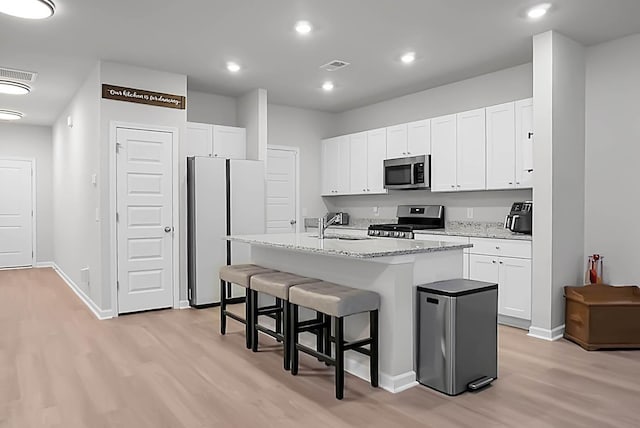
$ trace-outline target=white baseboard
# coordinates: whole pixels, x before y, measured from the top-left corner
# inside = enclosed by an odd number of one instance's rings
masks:
[[[564,324],[551,330],[532,326],[529,329],[528,336],[548,341],[555,341],[561,339],[563,336],[565,328]]]
[[[52,267],[56,272],[65,282],[69,287],[80,299],[91,311],[99,320],[104,320],[113,318],[113,314],[111,310],[102,310],[85,294],[83,290],[79,288],[71,278],[56,264],[52,262]]]
[[[53,268],[55,267],[55,263],[51,261],[45,261],[43,262],[37,262],[35,266],[33,267],[38,268]]]
[[[190,307],[189,301],[187,300],[180,300],[178,309],[189,309]]]

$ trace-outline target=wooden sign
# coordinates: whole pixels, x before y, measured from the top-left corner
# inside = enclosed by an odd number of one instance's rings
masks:
[[[128,102],[144,104],[162,107],[185,110],[186,106],[186,97],[182,96],[155,92],[138,89],[122,87],[112,85],[102,84],[102,98]]]

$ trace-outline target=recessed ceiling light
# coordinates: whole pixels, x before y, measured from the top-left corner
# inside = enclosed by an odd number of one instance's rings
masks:
[[[31,89],[28,85],[21,83],[8,80],[0,80],[0,93],[4,94],[17,95],[21,95],[28,94]]]
[[[240,71],[241,68],[240,65],[234,62],[227,62],[227,68],[229,72],[235,73],[239,71]]]
[[[540,18],[546,14],[552,5],[548,3],[544,3],[536,6],[528,10],[527,15],[528,17],[532,19],[536,19]]]
[[[28,19],[43,19],[51,17],[55,12],[55,6],[52,0],[0,0],[0,12],[17,17]]]
[[[401,57],[401,61],[406,64],[409,64],[415,61],[415,52],[407,52]]]
[[[0,120],[10,121],[14,120],[18,120],[22,118],[23,114],[20,112],[8,110],[0,110]]]
[[[311,32],[312,28],[311,24],[307,21],[300,21],[296,23],[295,30],[300,34],[305,34],[305,35]]]
[[[323,83],[322,88],[325,91],[331,91],[334,89],[334,85],[331,81],[327,81]]]

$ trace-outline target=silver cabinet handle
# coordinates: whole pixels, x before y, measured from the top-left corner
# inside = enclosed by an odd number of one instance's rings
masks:
[[[511,185],[514,183],[512,182],[507,183],[510,185]]]
[[[500,261],[499,264],[503,264],[503,261]]]
[[[172,232],[173,228],[171,226],[167,226],[164,228],[164,232],[168,233]]]
[[[294,225],[298,222],[294,219],[292,219],[291,221],[290,219],[290,224],[293,225]]]
[[[498,250],[501,248],[498,246],[496,246],[495,249]]]
[[[497,262],[494,260],[492,260],[492,263],[494,264]]]

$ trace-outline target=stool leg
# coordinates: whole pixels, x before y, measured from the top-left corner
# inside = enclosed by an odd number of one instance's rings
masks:
[[[252,348],[253,327],[252,326],[251,319],[253,309],[252,294],[250,289],[246,289],[245,294],[245,326],[246,346],[247,350]]]
[[[252,331],[251,347],[253,352],[258,352],[258,332],[257,328],[258,322],[258,311],[259,307],[258,300],[258,292],[254,290],[247,290],[247,294],[251,294],[251,318],[246,320],[249,323],[251,323]]]
[[[282,301],[284,306],[283,311],[283,318],[284,338],[283,342],[284,348],[284,370],[289,371],[291,367],[291,336],[292,338],[291,329],[291,315],[290,317],[291,306],[288,301]]]
[[[220,333],[225,336],[226,332],[226,284],[224,280],[220,280],[220,294],[221,298],[220,311]]]
[[[319,328],[316,332],[316,351],[319,353],[324,353],[324,347],[323,328]],[[320,313],[321,312],[316,312],[316,321],[320,323],[324,322],[324,314]],[[318,359],[319,362],[323,361],[320,359]]]
[[[298,305],[291,305],[291,316],[292,320],[291,325],[292,330],[291,339],[291,375],[298,375],[298,367],[299,363],[298,358],[298,350],[296,345],[298,344],[298,320],[299,316]]]
[[[335,370],[335,397],[340,400],[343,398],[344,390],[344,317],[335,317],[335,349],[336,355],[335,359],[336,363]]]
[[[327,356],[332,357],[331,334],[331,318],[329,315],[323,314],[323,319],[324,323],[322,331],[324,343],[324,352]],[[324,363],[328,366],[329,366],[329,363]]]
[[[379,353],[379,344],[378,321],[378,310],[370,311],[370,334],[372,341],[370,349],[371,349],[370,356],[370,373],[371,385],[374,387],[378,387],[379,368]]]
[[[282,328],[282,313],[280,312],[276,312],[275,317],[275,321],[276,327],[275,329],[276,333],[282,334],[283,329]],[[282,299],[276,298],[275,303],[277,307],[283,308],[282,301]],[[281,340],[277,340],[278,342]]]

